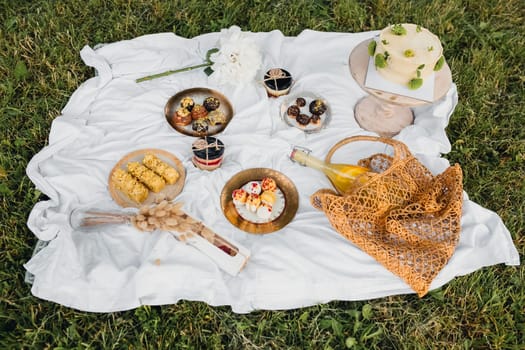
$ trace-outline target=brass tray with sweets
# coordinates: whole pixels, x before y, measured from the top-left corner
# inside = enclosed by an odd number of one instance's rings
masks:
[[[138,208],[144,205],[152,204],[159,199],[173,200],[182,190],[185,183],[186,171],[181,161],[175,156],[169,152],[159,149],[140,149],[127,154],[118,161],[112,169],[108,178],[108,187],[110,195],[117,204],[123,207],[134,207]],[[140,171],[147,172],[157,181],[158,187],[150,188],[134,175],[130,173],[129,167],[134,167],[133,171]],[[166,171],[167,180],[157,173],[160,171],[156,169],[151,170],[152,166],[149,162],[156,162]],[[132,188],[128,191],[124,186],[128,186]],[[122,183],[121,182],[123,176],[126,182]],[[150,173],[145,168],[150,169]],[[151,171],[156,174],[151,175]]]
[[[282,173],[272,169],[264,168],[251,168],[238,173],[226,183],[221,193],[221,208],[226,218],[235,226],[248,233],[261,234],[274,232],[283,228],[292,220],[298,210],[298,193],[292,181]]]
[[[196,87],[181,91],[169,98],[164,108],[164,112],[167,122],[177,131],[185,135],[197,137],[211,136],[219,133],[223,131],[232,119],[234,113],[232,105],[228,99],[221,93],[215,90],[201,87]]]

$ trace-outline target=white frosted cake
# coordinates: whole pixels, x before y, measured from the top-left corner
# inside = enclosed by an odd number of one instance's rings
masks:
[[[369,54],[374,57],[374,61],[376,69],[383,78],[389,81],[406,86],[411,89],[416,89],[422,86],[423,80],[441,68],[444,63],[443,50],[440,39],[428,30],[416,24],[396,24],[387,27],[381,31],[377,40],[371,42],[369,46]]]

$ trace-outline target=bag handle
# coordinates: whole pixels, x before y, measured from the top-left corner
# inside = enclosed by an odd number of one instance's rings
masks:
[[[336,143],[329,151],[324,160],[329,163],[334,153],[342,146],[352,142],[363,141],[381,142],[389,145],[393,147],[394,151],[394,160],[404,159],[412,155],[411,154],[407,146],[403,143],[399,141],[388,138],[362,135],[348,137]]]

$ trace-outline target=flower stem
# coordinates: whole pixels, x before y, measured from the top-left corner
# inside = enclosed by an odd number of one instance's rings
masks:
[[[188,71],[199,68],[211,66],[212,62],[205,62],[205,63],[193,66],[191,66],[175,70],[170,70],[165,72],[152,75],[136,79],[136,82],[139,83],[145,81],[151,80],[162,77],[170,75],[176,73]]]

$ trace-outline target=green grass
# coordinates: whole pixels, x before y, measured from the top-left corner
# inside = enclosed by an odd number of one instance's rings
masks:
[[[363,1],[351,0],[329,1],[207,1],[201,0],[179,1],[22,1],[0,0],[0,349],[142,348],[343,349],[405,349],[520,349],[525,343],[525,271],[523,267],[492,266],[458,278],[421,299],[409,295],[359,302],[337,302],[285,312],[258,311],[247,315],[233,314],[228,307],[211,307],[203,303],[185,301],[162,307],[142,307],[131,311],[107,314],[84,313],[34,298],[24,280],[23,264],[30,258],[36,239],[26,226],[27,217],[34,204],[44,198],[24,174],[27,163],[46,143],[51,124],[74,90],[94,73],[80,61],[79,52],[83,46],[134,38],[144,34],[172,31],[181,36],[190,37],[236,24],[245,30],[260,31],[281,30],[287,35],[296,35],[306,28],[322,31],[354,32],[379,29],[391,23],[414,22],[431,29],[445,43],[445,53],[459,91],[459,103],[447,129],[453,148],[447,159],[461,164],[465,174],[464,187],[472,200],[498,213],[507,225],[523,260],[525,249],[525,100],[525,5],[522,0],[460,1]]]

